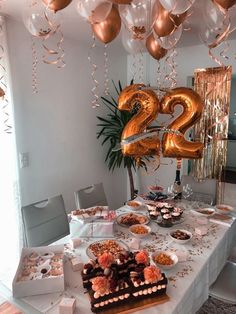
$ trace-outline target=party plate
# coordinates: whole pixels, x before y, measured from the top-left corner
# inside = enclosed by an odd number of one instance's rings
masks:
[[[106,252],[112,253],[114,256],[118,255],[127,251],[129,251],[129,247],[122,241],[113,239],[103,239],[105,240],[100,240],[92,243],[87,247],[86,252],[87,256],[92,259],[96,259],[99,256]]]
[[[150,219],[145,215],[139,213],[133,212],[130,212],[122,214],[117,217],[117,223],[122,226],[125,227],[129,227],[136,224],[148,224],[150,221]]]

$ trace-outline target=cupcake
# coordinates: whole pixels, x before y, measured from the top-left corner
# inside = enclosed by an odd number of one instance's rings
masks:
[[[172,204],[168,204],[164,206],[166,207],[165,208],[169,210],[169,211],[173,211],[174,210],[174,206]]]
[[[174,213],[179,213],[180,214],[180,218],[183,213],[183,210],[180,208],[174,208],[173,214]]]
[[[180,212],[172,212],[171,215],[174,221],[176,221],[180,220],[181,214]]]
[[[161,212],[159,211],[162,211],[160,210],[164,208],[164,204],[162,203],[158,203],[156,206],[157,211]]]
[[[173,222],[171,214],[164,214],[162,218],[162,225],[166,227],[170,227],[173,226]]]
[[[152,220],[157,220],[158,216],[159,216],[159,212],[155,210],[151,211],[149,211],[149,215]]]
[[[161,209],[161,214],[162,216],[166,214],[169,214],[169,210],[165,208]]]

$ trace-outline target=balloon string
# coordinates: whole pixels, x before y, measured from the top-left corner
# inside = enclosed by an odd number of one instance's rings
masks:
[[[170,88],[172,88],[176,87],[177,83],[176,77],[177,79],[177,74],[176,67],[177,65],[175,61],[175,57],[177,56],[177,52],[176,49],[173,49],[169,55],[167,56],[165,60],[170,70],[170,73],[166,73],[165,77],[165,81],[166,80],[170,82]]]
[[[34,94],[38,93],[38,87],[37,70],[38,61],[37,54],[35,38],[32,35],[31,37],[31,41],[32,59],[32,89]]]
[[[134,54],[132,55],[132,59],[131,72],[132,78],[135,84],[137,72],[136,59],[136,54]]]
[[[223,42],[224,46],[224,49],[220,52],[220,56],[226,60],[230,59],[229,58],[227,55],[228,50],[229,52],[230,45],[228,41],[229,40],[227,40]]]
[[[157,77],[157,81],[156,79],[157,85],[157,89],[159,90],[161,86],[161,63],[159,59],[157,62],[157,71],[156,69]]]
[[[138,70],[139,75],[138,79],[138,83],[144,83],[144,64],[143,59],[144,57],[142,53],[139,53],[138,56],[139,56],[138,58],[139,72]]]
[[[108,56],[107,49],[108,45],[106,43],[104,46],[104,91],[105,95],[108,95],[109,93],[109,86],[108,71],[109,73],[108,64]]]
[[[5,127],[4,132],[10,134],[12,133],[12,126],[10,122],[10,111],[8,99],[6,95],[7,95],[8,85],[7,87],[6,70],[5,63],[4,59],[5,51],[3,44],[0,43],[0,69],[1,75],[0,80],[0,84],[3,88],[4,95],[3,96],[3,102],[2,109],[4,120],[3,122]],[[0,30],[0,36],[3,36],[3,21],[1,17],[0,23],[1,21]]]
[[[59,37],[59,39],[56,45],[57,47],[57,49],[48,48],[48,47],[45,43],[42,45],[45,51],[45,53],[43,56],[43,62],[46,64],[55,65],[58,67],[56,68],[61,68],[65,67],[66,64],[64,60],[65,52],[63,48],[64,37],[62,32],[60,29],[60,25],[56,28],[57,29],[49,34],[44,39],[43,37],[43,42],[45,42],[47,40],[52,38],[52,36],[56,36],[57,34]],[[52,60],[47,59],[54,56],[56,56],[56,59]]]
[[[212,49],[214,48],[209,48],[209,49],[208,53],[212,60],[214,61],[222,67],[224,67],[225,66],[223,62],[212,53]]]
[[[95,49],[96,45],[95,36],[93,33],[92,37],[93,41],[91,46],[89,50],[88,57],[89,64],[91,65],[92,69],[91,74],[92,80],[94,85],[91,91],[93,96],[92,104],[92,108],[96,108],[100,106],[98,102],[99,96],[98,96],[96,91],[97,91],[99,84],[95,76],[97,70],[97,66],[92,60],[92,51]]]

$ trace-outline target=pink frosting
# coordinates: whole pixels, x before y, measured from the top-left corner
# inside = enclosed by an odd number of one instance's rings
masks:
[[[103,269],[108,268],[109,268],[114,261],[114,258],[112,254],[110,253],[103,253],[100,257],[99,255],[98,262],[99,264]]]
[[[148,265],[149,263],[149,257],[147,252],[145,251],[141,251],[139,252],[135,255],[135,259],[138,264],[143,264]]]
[[[162,277],[161,272],[159,268],[153,265],[147,267],[145,267],[144,272],[144,277],[147,282],[148,280],[148,283],[153,283],[158,282],[161,278]]]

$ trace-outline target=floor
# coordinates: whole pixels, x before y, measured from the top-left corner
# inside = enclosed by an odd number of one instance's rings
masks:
[[[236,305],[230,304],[228,304],[210,297],[209,298],[209,299],[205,302],[201,308],[196,314],[235,314],[236,312]]]

